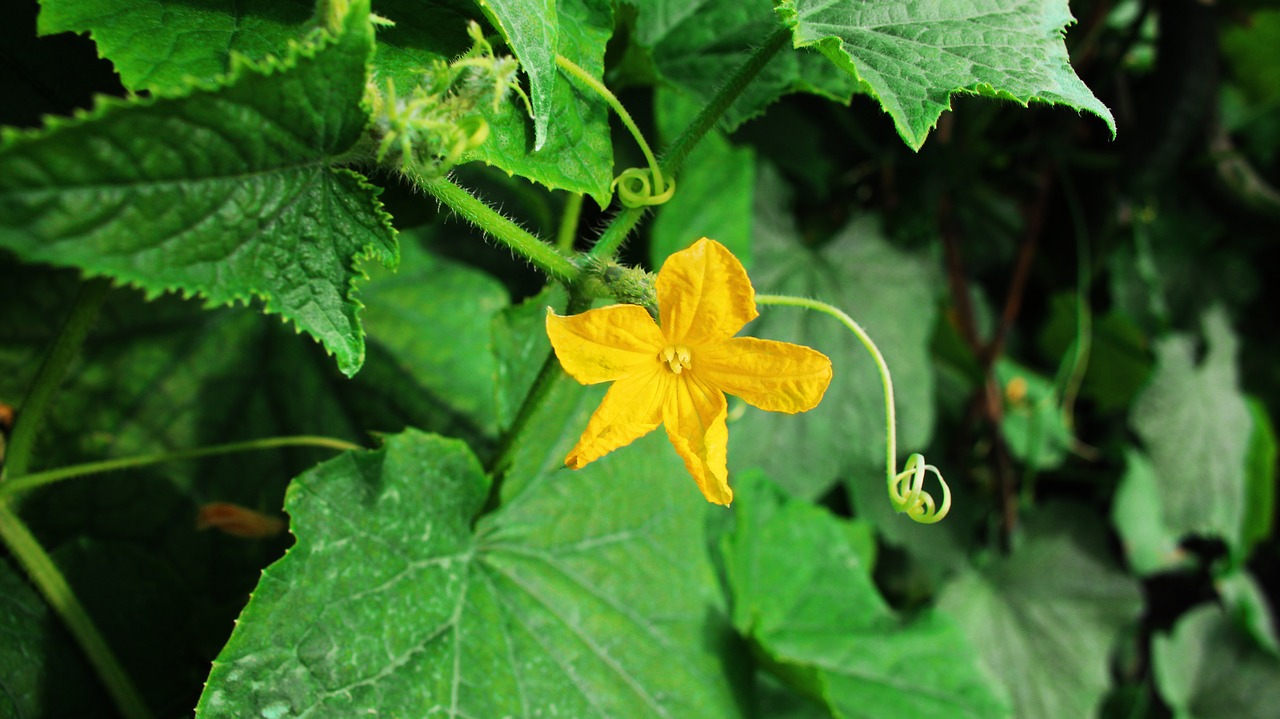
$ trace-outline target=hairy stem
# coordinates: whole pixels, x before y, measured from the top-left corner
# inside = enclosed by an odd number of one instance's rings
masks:
[[[408,164],[403,169],[404,174],[419,187],[449,207],[467,221],[520,254],[550,277],[566,284],[571,284],[577,280],[579,269],[552,246],[521,227],[463,188],[446,178],[428,178],[415,166]]]
[[[758,74],[787,43],[791,36],[790,28],[782,27],[769,36],[752,54],[718,89],[712,99],[662,156],[659,166],[669,177],[677,174],[690,153],[719,120]],[[590,251],[591,257],[605,260],[612,259],[629,234],[645,213],[646,208],[626,208],[617,214]]]

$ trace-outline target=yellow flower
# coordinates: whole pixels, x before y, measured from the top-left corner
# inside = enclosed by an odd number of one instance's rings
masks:
[[[704,237],[687,249],[670,256],[659,272],[656,285],[661,326],[639,305],[620,304],[562,317],[548,309],[547,331],[556,354],[566,372],[582,384],[614,383],[564,463],[575,470],[665,424],[667,435],[708,501],[726,505],[733,499],[727,476],[726,391],[761,409],[791,413],[807,411],[819,403],[832,377],[831,360],[813,349],[789,343],[733,336],[757,315],[754,290],[741,263],[722,244]]]

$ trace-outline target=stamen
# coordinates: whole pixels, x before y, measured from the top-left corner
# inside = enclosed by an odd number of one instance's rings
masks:
[[[684,369],[691,369],[691,354],[688,348],[682,345],[674,345],[664,348],[659,354],[659,359],[667,364],[668,368],[675,374],[681,374]]]

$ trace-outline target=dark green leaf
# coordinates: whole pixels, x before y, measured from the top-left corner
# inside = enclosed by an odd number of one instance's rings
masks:
[[[371,186],[359,174],[329,166],[361,136],[367,118],[361,106],[372,39],[366,6],[352,10],[335,36],[301,48],[286,60],[238,67],[220,88],[195,90],[186,96],[123,102],[103,101],[93,113],[71,121],[56,121],[41,132],[7,135],[0,145],[0,245],[14,250],[22,259],[78,267],[90,275],[106,275],[156,294],[167,290],[200,295],[213,305],[260,300],[265,311],[282,315],[323,343],[347,375],[357,371],[365,357],[353,284],[360,275],[352,268],[356,257],[371,256],[391,267],[397,262],[394,234]]]
[[[853,0],[780,0],[776,12],[793,31],[795,47],[815,47],[858,81],[860,90],[870,94],[893,119],[900,136],[913,149],[919,149],[956,92],[1014,101],[1024,106],[1034,101],[1062,105],[1091,112],[1104,120],[1115,135],[1113,115],[1080,80],[1070,66],[1063,38],[1066,27],[1074,22],[1065,0],[970,0],[961,4],[950,0],[892,0],[870,3]]]
[[[969,570],[950,584],[939,599],[939,606],[957,618],[970,640],[979,648],[984,666],[1007,689],[1017,717],[1087,717],[1095,714],[1110,683],[1109,654],[1122,628],[1137,618],[1142,604],[1137,583],[1118,570],[1106,556],[1103,528],[1080,509],[1049,506],[1025,521],[1025,535],[1014,553],[981,571]]]
[[[1241,541],[1242,547],[1246,554],[1255,546],[1270,535],[1273,528],[1276,493],[1277,459],[1277,440],[1273,424],[1265,405],[1256,398],[1249,398],[1248,403],[1253,425],[1250,437],[1246,463],[1246,479],[1245,502]]]
[[[714,129],[690,155],[681,174],[676,178],[678,190],[669,201],[659,207],[651,232],[650,258],[653,267],[660,267],[667,256],[686,247],[704,236],[715,239],[730,249],[747,268],[752,264],[751,237],[755,176],[755,158],[752,149],[736,147]],[[656,113],[660,134],[668,144],[690,124],[701,108],[685,96],[659,87],[656,97]]]
[[[709,102],[724,79],[746,62],[752,52],[779,26],[767,0],[672,0],[644,3],[640,8],[635,30],[637,42],[650,49],[659,75],[701,105]],[[766,107],[784,94],[802,92],[814,93],[842,103],[850,101],[857,83],[816,53],[783,49],[760,73],[725,113],[722,124],[729,131],[763,112]]]
[[[310,29],[307,24],[314,14],[315,3],[305,0],[207,0],[197,3],[156,0],[42,0],[37,31],[43,35],[65,32],[87,32],[97,45],[100,54],[113,62],[125,87],[133,91],[175,92],[186,88],[192,81],[208,81],[228,71],[232,53],[254,60],[284,53],[290,40],[302,40]]]
[[[556,0],[476,0],[479,6],[505,37],[529,79],[530,89],[529,93],[534,115],[534,151],[542,150],[548,138],[549,121],[558,106],[554,97],[554,90],[559,74],[555,57],[560,48],[561,25]],[[600,48],[602,57],[603,45],[601,41]]]
[[[975,653],[946,615],[930,612],[906,622],[896,617],[878,593],[862,560],[848,540],[847,524],[803,501],[786,501],[776,487],[754,472],[738,476],[737,527],[725,542],[726,566],[734,600],[733,622],[792,686],[826,703],[835,717],[893,717],[897,719],[970,717],[988,719],[1009,715],[973,662]]]

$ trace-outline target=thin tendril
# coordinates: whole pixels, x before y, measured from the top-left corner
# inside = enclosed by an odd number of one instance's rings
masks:
[[[881,352],[862,327],[847,314],[838,308],[821,301],[797,297],[774,295],[756,295],[755,301],[760,305],[792,306],[815,310],[838,320],[857,336],[874,360],[883,383],[886,420],[886,473],[889,498],[895,510],[922,524],[936,523],[945,517],[951,506],[951,491],[937,467],[927,464],[921,454],[911,454],[901,472],[896,469],[897,455],[896,416],[892,381],[889,370]],[[931,471],[941,486],[942,500],[939,505],[932,495],[923,488],[926,477]]]
[[[556,63],[565,71],[598,94],[608,103],[637,142],[649,165],[649,171],[639,168],[626,169],[614,179],[610,189],[616,189],[623,206],[634,208],[663,204],[673,196],[675,189],[675,181],[669,178],[664,179],[659,163],[633,119],[613,93],[604,85],[576,64],[561,55],[556,55]]]

